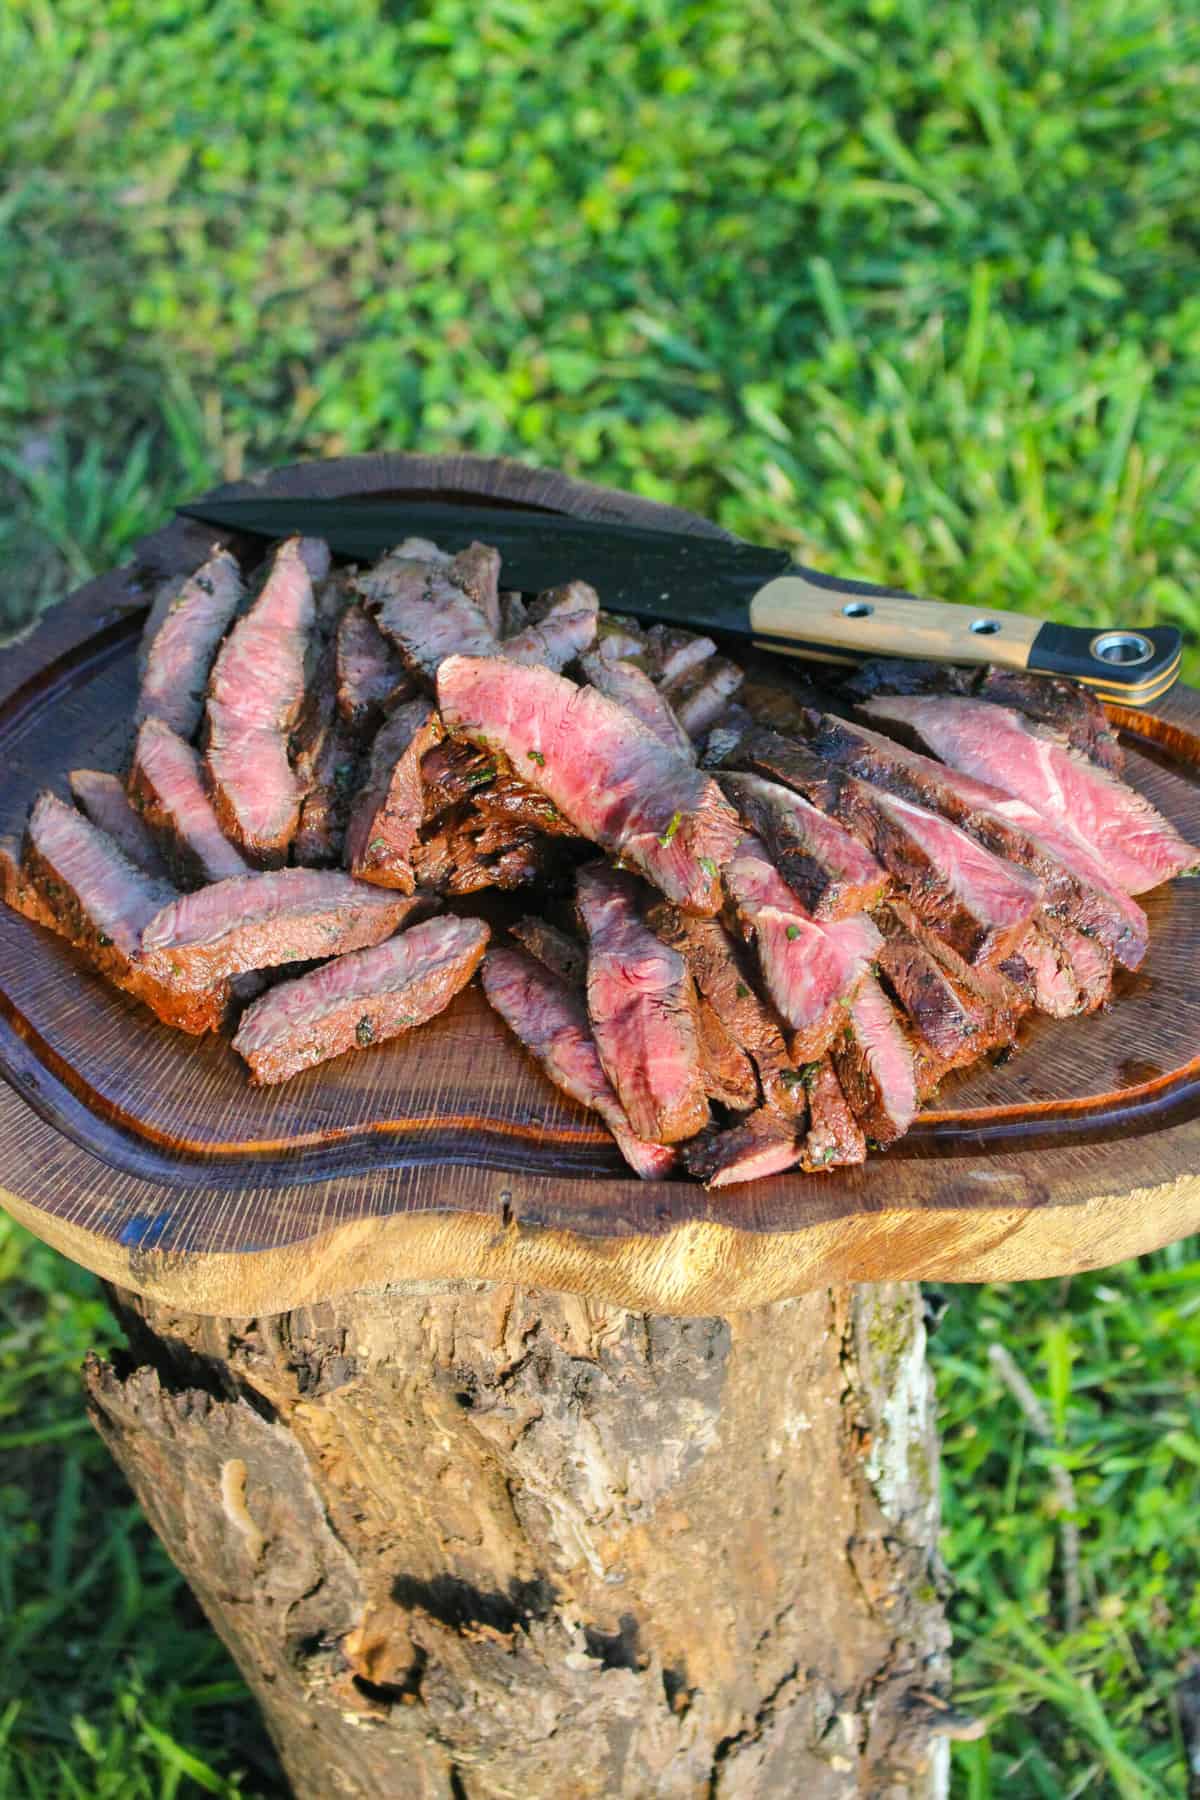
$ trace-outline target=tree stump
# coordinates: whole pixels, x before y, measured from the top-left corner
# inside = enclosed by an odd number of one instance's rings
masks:
[[[930,1797],[945,1793],[946,1739],[961,1723],[946,1701],[948,1633],[939,1599],[937,1448],[919,1290],[911,1285],[829,1290],[725,1318],[654,1317],[585,1299],[481,1282],[433,1282],[372,1289],[274,1317],[245,1320],[194,1316],[112,1289],[131,1353],[87,1368],[90,1413],[169,1552],[245,1674],[299,1799],[611,1797]]]

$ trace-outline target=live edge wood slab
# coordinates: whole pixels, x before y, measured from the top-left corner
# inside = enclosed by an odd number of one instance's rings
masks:
[[[0,907],[0,1202],[33,1231],[108,1280],[197,1314],[271,1314],[383,1282],[471,1277],[568,1292],[659,1314],[725,1314],[845,1281],[1032,1279],[1101,1265],[1160,1245],[1200,1227],[1200,883],[1187,880],[1148,897],[1152,946],[1142,971],[1119,979],[1113,1007],[1096,1019],[1034,1023],[1016,1057],[952,1083],[905,1141],[857,1170],[785,1177],[709,1196],[691,1183],[632,1180],[596,1120],[553,1091],[473,991],[431,1026],[393,1045],[331,1064],[277,1090],[253,1090],[227,1042],[174,1035],[96,977],[58,940]],[[0,831],[18,831],[33,793],[78,766],[123,768],[140,624],[154,581],[200,561],[212,532],[179,520],[142,543],[130,564],[83,586],[24,642],[0,654]],[[293,467],[221,493],[380,495],[528,506],[714,534],[716,526],[675,510],[512,463],[383,455]],[[1194,840],[1200,839],[1200,694],[1178,687],[1149,714],[1114,712],[1129,751],[1130,777]]]

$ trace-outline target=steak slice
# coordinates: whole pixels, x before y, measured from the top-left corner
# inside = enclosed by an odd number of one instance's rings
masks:
[[[63,936],[63,928],[47,902],[41,898],[21,867],[20,843],[12,837],[0,837],[0,896],[9,907],[30,921]]]
[[[1186,842],[1142,795],[1072,750],[1059,736],[1002,706],[964,698],[879,698],[864,708],[872,716],[915,735],[928,750],[961,773],[992,784],[1033,807],[1038,816],[1099,860],[1113,882],[1130,894],[1139,894],[1198,866],[1200,850]]]
[[[342,955],[311,973],[277,985],[244,1012],[232,1045],[249,1065],[255,1085],[277,1084],[308,1068],[353,1050],[380,1044],[422,1024],[442,1011],[471,979],[482,958],[490,934],[487,925],[478,919],[446,917],[429,919],[377,945]]]
[[[389,707],[415,697],[416,689],[397,654],[360,603],[347,607],[338,624],[335,649],[336,706],[338,714],[345,724],[360,732],[376,727]]]
[[[298,864],[311,867],[334,866],[342,861],[345,834],[352,800],[357,786],[360,760],[358,731],[339,716],[334,716],[322,734],[311,763],[298,828],[293,844],[294,859]]]
[[[903,891],[916,913],[970,962],[997,962],[1018,946],[1040,907],[1044,891],[1035,877],[1000,859],[942,816],[851,777],[844,783],[838,802],[838,815],[866,843]]]
[[[165,589],[166,606],[154,605],[143,634],[141,654],[141,684],[135,715],[136,725],[153,716],[161,719],[186,740],[193,738],[203,716],[206,685],[217,648],[241,602],[244,591],[239,568],[231,553],[217,546],[203,566],[181,584]]]
[[[341,955],[380,943],[429,902],[424,896],[411,897],[357,882],[341,872],[291,868],[273,872],[255,872],[217,883],[175,899],[156,913],[142,933],[142,958],[150,969],[189,988],[206,989],[219,980],[253,970]]]
[[[803,1149],[802,1164],[806,1170],[815,1171],[858,1164],[865,1160],[867,1148],[865,1137],[847,1101],[830,1058],[826,1056],[812,1070],[808,1085],[809,1126]]]
[[[637,621],[629,617],[615,615],[601,610],[598,614],[594,649],[596,654],[607,660],[638,659],[638,665],[649,672],[652,665],[647,634]]]
[[[844,1032],[833,1040],[831,1054],[843,1093],[868,1138],[883,1147],[905,1135],[917,1112],[916,1070],[912,1050],[893,1008],[877,980],[870,976],[861,981],[851,998]]]
[[[647,921],[662,940],[684,956],[700,993],[735,1040],[749,1055],[757,1072],[764,1100],[776,1111],[792,1117],[804,1114],[806,1104],[802,1073],[793,1062],[775,1014],[755,991],[749,973],[742,965],[743,948],[716,919],[697,919],[662,901],[649,910]]]
[[[540,917],[527,915],[509,927],[509,931],[522,947],[569,986],[583,991],[586,987],[587,955],[585,947],[575,939]]]
[[[354,804],[346,834],[345,853],[350,871],[362,880],[412,893],[415,882],[411,859],[424,814],[424,793],[421,775],[422,757],[441,737],[441,726],[428,700],[420,699],[400,705],[382,728],[373,742],[365,784]]]
[[[121,781],[114,775],[86,769],[70,771],[68,780],[75,803],[92,823],[110,836],[125,856],[139,868],[156,879],[169,880],[167,868],[145,824],[134,809]]]
[[[36,800],[27,826],[22,855],[22,873],[52,917],[57,930],[79,948],[102,974],[116,985],[147,1004],[162,1021],[196,1035],[219,1027],[229,1001],[229,986],[220,975],[199,991],[178,982],[171,971],[155,971],[142,953],[145,932],[163,907],[174,901],[174,889],[135,867],[110,838],[74,809],[47,792]]]
[[[374,616],[383,634],[396,646],[408,667],[427,684],[433,684],[442,661],[452,655],[492,657],[500,654],[500,641],[475,603],[451,577],[448,567],[443,563],[393,552],[359,579],[359,589],[366,610]]]
[[[665,746],[627,712],[591,688],[581,688],[547,669],[508,664],[500,660],[454,657],[441,666],[438,685],[441,710],[448,729],[502,753],[526,781],[550,799],[575,830],[641,870],[668,898],[698,914],[714,914],[721,904],[720,870],[740,835],[736,815],[711,779]]]
[[[499,595],[500,555],[495,548],[475,542],[455,555],[449,565],[449,576],[476,606],[494,635],[501,636],[502,624]]]
[[[530,609],[526,627],[503,642],[501,653],[508,659],[525,664],[539,664],[556,672],[589,648],[595,639],[598,604],[596,590],[585,581],[576,580],[541,595]]]
[[[557,1087],[582,1105],[599,1114],[612,1133],[625,1159],[642,1179],[662,1179],[674,1169],[677,1154],[673,1149],[638,1138],[601,1064],[582,996],[547,968],[521,951],[502,948],[490,951],[483,963],[482,985],[488,1001]]]
[[[1034,926],[1020,946],[1019,954],[1031,971],[1033,1003],[1038,1011],[1050,1017],[1060,1019],[1073,1016],[1083,1009],[1083,1000],[1069,955],[1064,945],[1038,926]]]
[[[630,660],[611,659],[597,650],[580,658],[582,671],[592,687],[632,714],[667,748],[692,760],[695,754],[691,740],[668,703],[648,676]]]
[[[289,763],[289,735],[299,718],[306,694],[306,654],[314,617],[313,582],[304,554],[304,540],[292,538],[280,546],[265,585],[250,611],[235,625],[217,657],[209,687],[207,761],[216,815],[226,836],[239,845],[255,865],[276,866],[284,862],[298,825],[303,789]]]
[[[782,877],[815,919],[837,918],[875,907],[890,882],[887,873],[864,846],[837,822],[801,796],[780,785],[747,773],[723,776],[721,787],[737,808],[746,825],[765,842]]]
[[[1111,996],[1113,979],[1113,959],[1097,941],[1088,937],[1061,921],[1044,916],[1039,920],[1040,929],[1056,943],[1067,957],[1079,991],[1081,1012],[1091,1013],[1105,1006]]]
[[[201,761],[195,750],[159,718],[147,719],[139,730],[129,782],[130,797],[166,860],[176,886],[188,889],[246,874],[250,865],[224,836],[203,783]]]
[[[932,693],[969,693],[977,671],[941,662],[902,658],[874,658],[865,662],[838,683],[838,694],[859,703],[879,695],[908,695]]]
[[[630,876],[599,863],[578,871],[577,904],[588,934],[587,1009],[600,1060],[637,1135],[661,1143],[673,1143],[693,1136],[710,1120],[698,1037],[695,988],[684,959],[653,934],[639,916],[640,885]]]
[[[690,740],[699,740],[725,711],[732,696],[743,682],[743,670],[725,657],[711,656],[668,682],[662,682],[660,690]]]
[[[918,1087],[923,1097],[931,1093],[950,1070],[970,1065],[989,1051],[1012,1043],[1015,1027],[1015,1010],[989,1003],[985,996],[963,979],[956,979],[944,960],[907,932],[886,908],[878,916],[886,937],[878,957],[878,968],[887,990],[901,1006],[915,1038]]]
[[[659,684],[668,683],[715,655],[717,647],[712,638],[657,622],[645,631],[644,653],[649,672]],[[622,619],[622,625],[627,627],[630,622]]]
[[[522,593],[514,590],[502,590],[499,595],[500,634],[502,641],[516,635],[528,624],[528,611]]]
[[[791,1054],[799,1062],[822,1056],[844,1021],[844,1010],[865,975],[881,941],[877,927],[864,915],[820,923],[812,919],[772,865],[760,839],[744,837],[726,868],[726,885],[744,934],[753,941],[769,997],[792,1033]]]
[[[952,820],[985,847],[1036,876],[1044,885],[1047,907],[1102,942],[1126,967],[1137,968],[1149,943],[1146,915],[1115,883],[1091,850],[1049,824],[1026,802],[902,746],[856,722],[825,717],[810,744],[818,758]]]
[[[701,994],[696,1003],[696,1021],[704,1089],[708,1097],[736,1113],[748,1113],[759,1105],[759,1085],[753,1062],[736,1041],[711,1002]]]
[[[710,735],[705,763],[736,771],[744,770],[800,794],[822,814],[832,814],[842,785],[838,770],[806,743],[755,723],[739,707],[732,707]]]
[[[761,1107],[743,1121],[726,1130],[707,1129],[684,1148],[683,1155],[688,1172],[708,1189],[727,1187],[781,1173],[796,1165],[804,1154],[805,1140],[797,1120],[786,1118],[767,1107]]]
[[[1125,759],[1118,738],[1111,728],[1102,702],[1095,694],[1075,681],[990,666],[974,690],[979,699],[1008,707],[1061,733],[1074,748],[1115,776],[1121,775]]]

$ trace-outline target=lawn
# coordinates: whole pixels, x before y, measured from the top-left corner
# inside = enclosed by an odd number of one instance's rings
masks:
[[[272,0],[8,0],[0,9],[0,109],[0,634],[14,632],[211,480],[285,459],[390,446],[512,453],[680,503],[831,569],[1070,621],[1176,622],[1190,634],[1190,677],[1200,679],[1200,471],[1194,445],[1200,402],[1200,16],[1188,0],[1032,0],[1021,8],[940,0]],[[956,1291],[933,1346],[944,1414],[946,1535],[962,1693],[994,1721],[987,1742],[956,1750],[955,1791],[964,1796],[1184,1795],[1186,1763],[1170,1699],[1183,1659],[1200,1640],[1195,1519],[1200,1443],[1200,1250],[1184,1247],[1072,1283]],[[282,1790],[229,1663],[205,1630],[84,1424],[75,1370],[86,1348],[114,1337],[92,1282],[6,1225],[0,1226],[0,1796],[274,1795]],[[1066,1629],[1062,1470],[1073,1479],[1082,1615]],[[1004,1344],[1046,1410],[1050,1442],[1035,1434],[988,1351]]]

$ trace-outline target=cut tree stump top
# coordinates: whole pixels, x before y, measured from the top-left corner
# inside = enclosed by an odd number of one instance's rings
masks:
[[[597,1119],[555,1092],[473,990],[418,1034],[323,1066],[278,1089],[253,1089],[227,1041],[174,1034],[90,972],[67,945],[0,907],[0,1202],[36,1233],[108,1279],[193,1312],[239,1316],[275,1312],[364,1286],[412,1278],[477,1277],[587,1294],[646,1311],[688,1314],[731,1312],[836,1282],[917,1278],[943,1281],[1036,1278],[1102,1265],[1163,1244],[1200,1227],[1200,883],[1191,880],[1147,896],[1152,946],[1142,971],[1119,977],[1113,1007],[1092,1019],[1033,1022],[1016,1057],[949,1082],[906,1140],[857,1169],[783,1177],[711,1194],[686,1181],[642,1183],[630,1176]],[[200,563],[212,530],[179,519],[140,544],[133,563],[85,585],[0,661],[0,831],[18,831],[36,789],[48,783],[64,794],[71,767],[123,768],[128,753],[138,633],[154,582]],[[681,511],[510,462],[382,455],[300,465],[220,490],[221,495],[379,495],[527,507],[721,536],[718,527]],[[1131,778],[1195,841],[1200,838],[1200,694],[1177,688],[1147,716],[1114,711],[1129,750]]]

